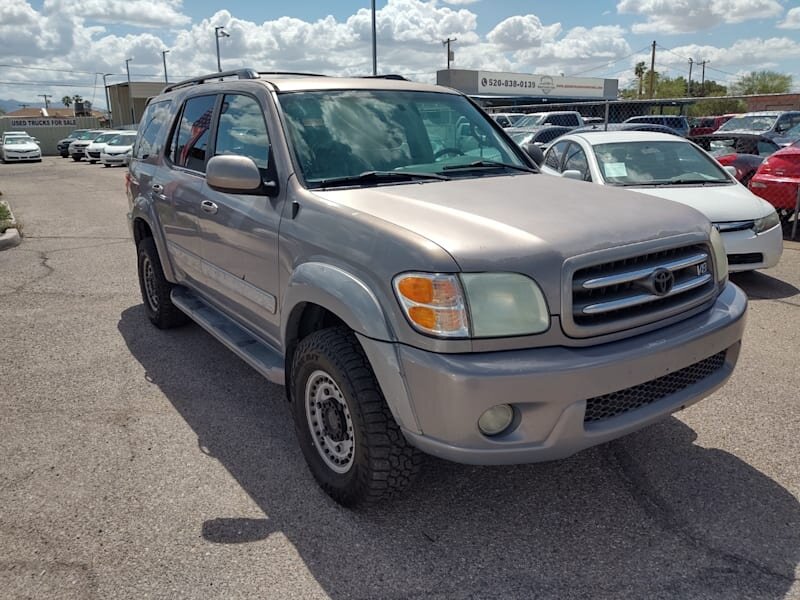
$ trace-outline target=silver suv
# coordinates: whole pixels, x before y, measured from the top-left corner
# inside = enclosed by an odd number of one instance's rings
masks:
[[[449,89],[388,78],[333,78],[244,71],[214,74],[169,86],[145,108],[126,184],[145,312],[156,327],[169,328],[194,320],[271,381],[286,386],[300,445],[313,475],[328,494],[345,506],[357,506],[391,496],[405,487],[419,469],[423,452],[466,464],[506,464],[558,459],[641,428],[703,398],[725,382],[737,362],[746,308],[745,295],[729,282],[721,238],[702,215],[685,206],[652,198],[643,203],[626,191],[537,175],[535,147],[523,152],[498,125],[464,95]]]

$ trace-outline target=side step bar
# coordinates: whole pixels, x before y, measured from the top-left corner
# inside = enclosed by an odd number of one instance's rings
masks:
[[[186,288],[176,286],[171,293],[172,303],[271,382],[285,386],[284,360],[279,351],[258,338]]]

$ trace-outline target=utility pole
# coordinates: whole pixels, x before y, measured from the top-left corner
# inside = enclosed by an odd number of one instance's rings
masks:
[[[453,54],[451,50],[451,43],[457,41],[457,38],[448,38],[442,41],[443,45],[445,45],[447,49],[447,68],[449,71],[451,62],[453,59]]]
[[[216,52],[218,68],[218,72],[222,72],[221,65],[220,53],[219,40],[222,37],[230,37],[230,34],[224,31],[224,27],[220,26],[215,26],[215,30]]]
[[[37,96],[42,97],[44,98],[45,106],[45,110],[49,109],[49,105],[48,98],[52,97],[52,95],[44,94],[42,94]]]
[[[111,112],[109,93],[106,77],[114,74],[110,73],[106,73],[102,75],[104,84],[106,103],[107,109],[109,116],[110,125],[113,127],[113,116]]]
[[[689,68],[687,88],[687,97],[691,97],[691,92],[692,74],[693,62],[694,62],[692,58],[688,59]]]
[[[652,45],[651,62],[649,88],[649,98],[653,98],[654,94],[655,80],[655,73],[654,69],[655,65],[656,41],[652,41]]]
[[[372,12],[372,23],[371,21],[372,29],[372,72],[373,76],[377,76],[377,51],[376,28],[376,4],[375,0],[372,0],[371,4]]]
[[[166,58],[166,54],[170,51],[168,50],[164,50],[160,53],[162,54],[162,58],[164,70],[164,75],[165,83],[169,84],[168,80],[167,69]]]
[[[133,59],[129,58],[125,60],[127,76],[128,86],[128,97],[130,108],[131,121],[131,125],[136,123],[133,104],[133,99],[131,85],[130,73],[129,64]]]
[[[701,90],[700,95],[704,97],[705,95],[704,81],[705,79],[705,69],[706,63],[709,61],[705,60],[700,63],[702,67],[701,86]]]

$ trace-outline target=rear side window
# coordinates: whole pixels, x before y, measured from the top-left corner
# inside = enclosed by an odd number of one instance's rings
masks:
[[[232,154],[246,156],[252,159],[260,169],[267,169],[269,158],[270,147],[268,134],[261,106],[255,99],[249,96],[238,94],[229,94],[224,97],[220,114],[215,147],[215,154]]]
[[[137,141],[132,155],[136,159],[144,160],[150,156],[158,154],[161,148],[162,142],[164,136],[160,134],[165,124],[168,120],[171,101],[167,100],[164,101],[154,102],[148,105],[141,120],[137,137]],[[80,140],[89,135],[88,133],[81,135]]]
[[[190,98],[184,106],[177,129],[173,134],[174,138],[172,148],[171,157],[174,164],[194,171],[205,172],[205,167],[208,151],[209,135],[216,99],[215,95]]]

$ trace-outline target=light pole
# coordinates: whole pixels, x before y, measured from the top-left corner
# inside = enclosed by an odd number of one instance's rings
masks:
[[[133,59],[129,58],[125,60],[127,76],[128,88],[128,98],[130,107],[131,121],[131,125],[135,124],[136,120],[135,119],[133,103],[133,98],[132,94],[129,64]]]
[[[165,83],[169,84],[168,83],[167,67],[166,60],[166,54],[170,51],[168,50],[164,50],[160,53],[162,54],[162,58],[164,70],[164,75]]]
[[[111,73],[102,74],[104,85],[105,95],[107,106],[107,110],[109,114],[109,118],[110,124],[113,128],[113,116],[111,111],[109,93],[106,78],[107,77],[114,74]]]
[[[221,65],[220,53],[219,40],[222,37],[230,37],[230,34],[224,31],[224,27],[220,26],[215,26],[215,30],[216,52],[218,68],[218,72],[222,72]]]
[[[376,30],[376,5],[375,0],[372,0],[371,7],[372,5],[372,72],[373,76],[377,76],[377,53]]]

